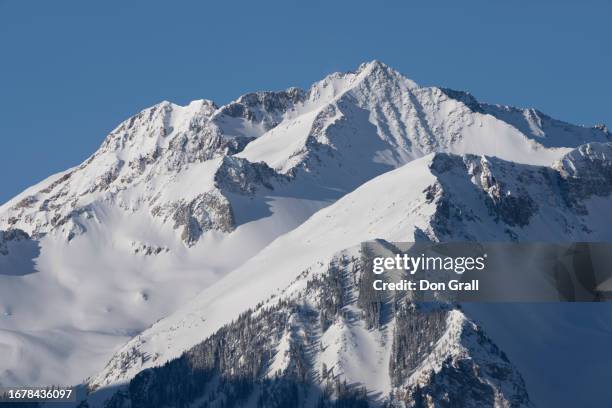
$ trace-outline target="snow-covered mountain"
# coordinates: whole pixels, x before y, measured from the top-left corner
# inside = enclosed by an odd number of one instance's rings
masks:
[[[417,84],[376,60],[350,73],[334,73],[309,88],[247,94],[222,107],[204,99],[182,107],[165,101],[124,121],[108,135],[97,152],[80,165],[35,185],[0,207],[0,354],[0,384],[78,383],[89,375],[92,388],[127,381],[142,370],[176,358],[270,296],[269,287],[287,289],[299,274],[318,265],[325,265],[362,241],[374,238],[394,240],[609,240],[610,144],[612,137],[604,125],[591,128],[559,122],[535,110],[483,104],[467,93]],[[482,330],[460,311],[452,309],[437,312],[452,335],[462,339]],[[475,349],[470,341],[452,343],[472,357],[486,352],[497,362],[491,343]],[[371,384],[366,389],[386,393],[391,389]],[[520,375],[512,368],[512,383],[520,384]],[[142,333],[137,334],[160,318],[170,315]],[[389,354],[390,341],[378,351]],[[340,309],[354,308],[348,300]]]
[[[305,270],[286,290],[251,309],[170,363],[138,374],[125,390],[121,389],[110,398],[108,407],[122,407],[128,399],[132,406],[154,406],[205,405],[285,407],[294,406],[329,406],[366,407],[370,403],[398,406],[421,406],[426,400],[437,406],[449,401],[463,407],[502,406],[527,407],[532,406],[523,379],[502,351],[458,308],[442,304],[414,304],[408,297],[379,295],[370,290],[369,270],[356,251],[344,251],[322,267]],[[143,357],[134,353],[131,358]]]
[[[611,241],[612,223],[607,213],[612,200],[610,186],[612,179],[612,144],[589,144],[572,151],[552,167],[524,165],[481,156],[438,153],[413,161],[402,167],[371,180],[330,206],[318,212],[297,228],[279,238],[246,263],[214,284],[182,309],[138,335],[118,352],[102,373],[91,379],[89,385],[94,388],[120,383],[131,378],[145,368],[157,366],[176,358],[202,340],[216,333],[246,310],[266,301],[273,304],[284,296],[312,299],[312,295],[304,291],[310,284],[306,277],[329,280],[330,264],[337,263],[337,258],[350,256],[343,252],[365,241],[382,238],[391,241],[458,241],[471,240],[498,241],[509,240],[532,241]],[[392,343],[369,339],[370,344],[378,344],[378,354],[367,351],[345,359],[356,367],[369,367],[368,359],[391,354]],[[356,331],[365,324],[362,319],[343,316],[355,307],[350,301],[337,306],[336,323]],[[383,359],[371,381],[387,376],[388,361]],[[325,363],[342,371],[342,352]],[[391,390],[369,382],[367,389],[387,395]],[[343,375],[349,382],[366,384],[355,367],[356,376]],[[342,339],[329,335],[341,350],[348,347]],[[320,306],[310,308],[320,314]]]

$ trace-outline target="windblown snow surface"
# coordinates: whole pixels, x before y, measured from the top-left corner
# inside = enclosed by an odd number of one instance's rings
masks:
[[[183,107],[165,101],[124,121],[106,137],[99,150],[80,165],[39,183],[0,207],[0,385],[82,383],[104,395],[104,388],[124,385],[144,369],[159,366],[178,357],[271,296],[302,299],[309,276],[324,276],[334,258],[355,256],[360,242],[378,238],[390,241],[436,240],[611,241],[612,223],[609,213],[612,184],[612,137],[605,126],[585,127],[561,122],[534,110],[480,103],[468,93],[419,85],[375,60],[352,72],[332,74],[310,88],[248,94],[223,107],[202,99]],[[510,378],[494,388],[497,406],[503,406],[509,384],[522,389],[521,374],[531,402],[514,395],[524,405],[553,406],[596,405],[609,398],[599,367],[612,359],[607,343],[610,339],[610,309],[606,306],[572,307],[499,305],[487,310],[474,305],[447,313],[447,338],[433,354],[505,365],[489,345],[478,348],[466,338],[482,329],[513,363]],[[320,372],[322,363],[335,368],[340,378],[366,387],[372,400],[382,401],[392,390],[414,393],[416,384],[432,386],[444,363],[425,356],[414,373],[400,382],[389,374],[395,319],[375,331],[360,319],[345,319],[356,306],[347,297],[340,307],[348,311],[325,330],[316,327],[325,351],[314,354],[310,370]],[[289,337],[279,337],[271,372],[287,370]],[[574,383],[576,390],[558,386],[556,377],[574,379],[577,365],[586,370]],[[542,338],[564,339],[550,346],[538,343]],[[102,403],[94,394],[91,404]]]

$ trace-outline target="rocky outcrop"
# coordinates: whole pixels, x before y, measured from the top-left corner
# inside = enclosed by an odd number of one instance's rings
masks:
[[[223,232],[230,232],[234,230],[235,226],[233,211],[229,202],[224,196],[217,191],[203,193],[190,200],[181,200],[164,205],[152,208],[151,213],[154,217],[161,218],[163,222],[171,221],[174,229],[180,230],[180,237],[186,245],[193,246],[204,232],[213,230]]]
[[[567,154],[563,159],[553,165],[553,168],[559,172],[561,188],[567,202],[579,212],[585,213],[586,209],[582,202],[592,197],[605,197],[612,193],[612,143],[590,143],[585,145],[581,146]]]
[[[306,94],[302,89],[296,88],[289,88],[289,90],[277,92],[261,92],[249,93],[242,96],[236,101],[222,107],[216,114],[215,121],[222,122],[224,116],[237,119],[243,119],[256,124],[260,125],[263,131],[269,130],[276,126],[282,119],[283,114],[305,100]]]
[[[528,225],[531,219],[538,211],[537,199],[531,196],[526,186],[535,183],[550,182],[549,178],[542,175],[543,168],[526,166],[519,166],[493,158],[468,155],[463,157],[445,154],[435,154],[430,165],[431,172],[438,177],[438,181],[430,186],[424,191],[427,201],[435,204],[437,208],[432,225],[437,236],[441,239],[446,236],[455,235],[464,229],[459,226],[466,222],[477,222],[483,218],[472,206],[456,194],[462,191],[471,191],[480,203],[484,203],[490,216],[497,222],[511,227],[522,227]],[[463,238],[472,240],[475,238],[467,235]]]
[[[280,175],[264,163],[252,163],[245,159],[234,157],[224,157],[222,163],[214,177],[215,183],[220,190],[236,194],[253,196],[256,192],[263,190],[274,190],[274,184],[281,183],[288,181],[288,177]]]

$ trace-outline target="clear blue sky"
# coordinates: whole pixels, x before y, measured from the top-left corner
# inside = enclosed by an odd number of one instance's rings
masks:
[[[163,100],[183,103],[204,97],[223,104],[248,91],[284,89],[290,86],[306,86],[330,72],[352,70],[362,61],[379,59],[421,84],[468,90],[483,101],[535,107],[558,118],[579,124],[612,123],[612,45],[611,2],[607,1],[377,1],[307,0],[259,1],[55,1],[0,0],[0,203],[49,175],[77,164],[95,151],[105,136],[119,122],[143,108]]]

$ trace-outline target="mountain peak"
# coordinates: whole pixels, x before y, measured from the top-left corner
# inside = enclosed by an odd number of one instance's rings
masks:
[[[408,83],[410,84],[410,88],[419,88],[418,84],[381,61],[376,59],[360,64],[356,71],[357,74],[361,77],[368,78],[366,77],[383,78],[389,80],[397,80]]]
[[[357,70],[359,72],[361,72],[367,70],[383,69],[387,69],[390,67],[378,59],[374,59],[374,60],[364,62],[360,64]]]
[[[369,62],[365,62],[359,65],[356,70],[345,72],[335,72],[327,76],[323,79],[313,84],[309,90],[309,94],[311,101],[316,101],[323,100],[330,101],[339,96],[359,87],[364,84],[366,88],[372,87],[377,88],[381,88],[388,85],[399,85],[408,89],[415,89],[419,88],[418,84],[402,75],[402,74],[378,60],[374,60]]]

